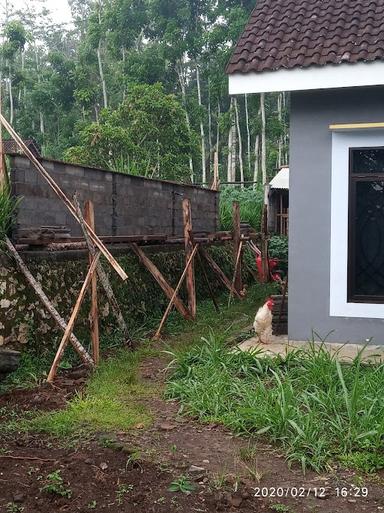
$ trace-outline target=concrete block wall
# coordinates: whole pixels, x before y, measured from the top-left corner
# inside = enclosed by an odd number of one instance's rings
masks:
[[[182,199],[187,198],[191,199],[194,231],[217,231],[219,226],[219,193],[198,187],[122,174],[88,167],[84,167],[47,159],[43,159],[41,163],[71,200],[76,191],[81,205],[87,200],[93,201],[95,208],[95,220],[97,233],[104,236],[119,235],[145,235],[156,234],[181,235],[183,227],[182,218]],[[19,230],[59,225],[70,227],[72,236],[81,236],[81,229],[64,205],[26,157],[18,155],[11,155],[11,182],[13,195],[22,199],[18,208],[14,238],[17,242]]]

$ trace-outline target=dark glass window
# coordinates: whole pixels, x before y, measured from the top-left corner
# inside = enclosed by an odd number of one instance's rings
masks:
[[[350,187],[349,210],[349,254],[348,277],[348,301],[353,302],[384,302],[384,148],[358,148],[350,150]]]

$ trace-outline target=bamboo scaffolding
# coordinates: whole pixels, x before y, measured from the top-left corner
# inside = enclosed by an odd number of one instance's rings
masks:
[[[224,273],[219,266],[213,259],[209,253],[204,249],[206,248],[201,247],[200,250],[203,257],[207,262],[211,268],[216,274],[222,283],[227,287],[229,291],[232,291],[234,295],[240,299],[242,298],[242,297],[232,285],[231,281],[230,281]]]
[[[199,247],[199,244],[196,244],[193,249],[186,264],[185,268],[176,287],[173,295],[164,314],[157,331],[153,338],[156,340],[160,339],[162,329],[169,314],[174,304],[174,301],[187,274],[188,270]]]
[[[70,318],[51,367],[50,371],[48,375],[47,382],[52,383],[56,375],[58,367],[63,355],[71,334],[81,306],[96,269],[97,264],[99,259],[100,253],[98,253],[94,258],[88,270],[86,277],[79,294],[74,307]]]
[[[0,112],[0,121],[4,127],[12,137],[21,149],[33,164],[42,177],[46,180],[53,190],[66,206],[75,219],[80,222],[74,206],[62,190],[56,183],[55,181],[49,174],[42,165],[25,144],[24,142]],[[98,248],[114,269],[124,281],[129,277],[127,275],[91,227],[85,222],[85,226],[91,240]]]
[[[67,328],[67,324],[50,301],[42,289],[41,285],[37,282],[20,256],[14,247],[11,241],[6,237],[5,241],[7,246],[27,281],[32,287],[38,297],[60,329],[66,332]],[[72,345],[77,352],[84,363],[88,366],[93,367],[94,361],[79,341],[72,333],[69,339]]]

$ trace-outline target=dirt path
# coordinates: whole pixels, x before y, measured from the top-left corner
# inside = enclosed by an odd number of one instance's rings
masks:
[[[384,511],[383,487],[379,480],[358,479],[353,472],[337,471],[327,475],[308,474],[304,477],[300,469],[289,470],[284,459],[275,448],[236,437],[219,426],[199,423],[192,419],[179,416],[179,404],[162,400],[159,396],[145,400],[154,417],[154,422],[149,429],[137,429],[131,433],[100,434],[89,442],[74,446],[62,447],[49,437],[38,435],[3,436],[0,445],[0,511],[8,513],[40,513],[105,511],[113,512],[208,512],[222,511],[307,513],[311,512],[336,513],[375,512]],[[45,410],[61,408],[77,389],[83,385],[84,378],[81,374],[76,376],[68,375],[60,379],[55,388],[44,386],[34,390],[12,393],[0,397],[0,406],[25,409],[33,408]],[[140,369],[141,379],[154,384],[160,391],[164,386],[164,361],[159,358],[145,360]],[[170,483],[185,475],[196,488],[190,495],[169,491]],[[368,497],[364,499],[362,490],[352,488],[353,484],[368,487]],[[52,482],[52,475],[56,476],[56,490],[50,492],[46,487]],[[343,486],[348,493],[348,497],[337,497],[337,489],[344,495]],[[281,493],[289,497],[278,497]],[[260,497],[254,497],[258,490]]]

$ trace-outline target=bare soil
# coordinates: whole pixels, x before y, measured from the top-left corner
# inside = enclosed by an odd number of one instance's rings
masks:
[[[179,414],[180,404],[153,397],[146,399],[155,421],[147,430],[139,427],[130,433],[100,434],[89,441],[68,445],[44,435],[31,434],[25,435],[0,436],[0,511],[10,513],[103,512],[130,512],[181,513],[226,511],[307,513],[312,512],[333,513],[384,512],[383,475],[372,478],[364,476],[358,480],[354,472],[336,469],[331,473],[322,475],[309,472],[304,476],[300,468],[290,469],[276,447],[233,436],[230,432],[217,425],[203,424]],[[82,369],[60,376],[54,387],[47,385],[24,391],[17,390],[0,396],[0,408],[6,406],[8,410],[54,410],[63,408],[72,395],[84,385],[85,379]],[[159,358],[145,360],[140,369],[142,379],[163,388],[165,362]],[[65,497],[42,490],[47,476],[58,469],[63,479],[63,486],[72,496]],[[190,494],[169,491],[170,483],[184,474],[197,488]],[[357,484],[368,487],[368,498],[359,497],[359,492],[352,487]],[[244,461],[244,456],[251,445],[255,447],[251,461]],[[337,487],[348,489],[348,497],[337,497]],[[255,497],[258,488],[267,497]],[[281,488],[288,497],[278,498]],[[301,498],[293,498],[297,493]]]

